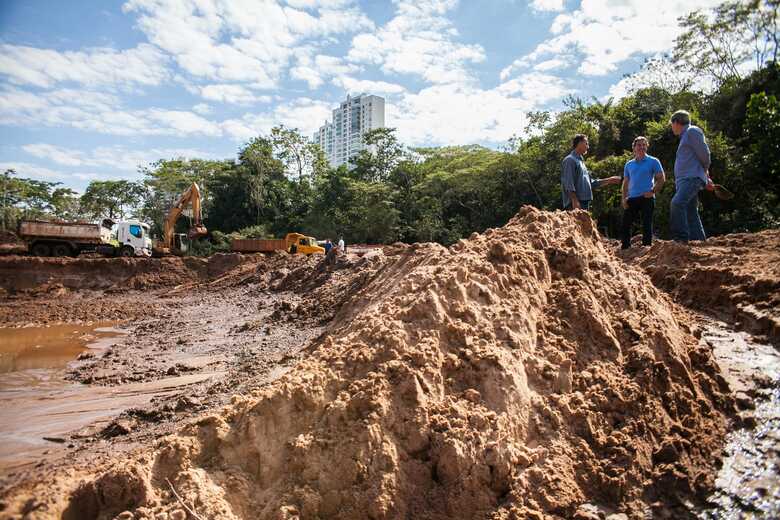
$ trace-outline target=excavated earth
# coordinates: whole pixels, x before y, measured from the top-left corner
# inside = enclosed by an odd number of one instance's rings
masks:
[[[735,324],[738,328],[767,337],[774,342],[780,341],[780,230],[769,230],[753,234],[734,234],[712,238],[704,242],[692,242],[690,246],[668,241],[656,241],[650,248],[636,247],[619,253],[627,262],[638,265],[648,274],[655,285],[672,295],[674,299],[682,305],[715,315]]]
[[[504,227],[473,235],[448,248],[433,244],[396,245],[357,256],[224,255],[208,259],[61,260],[0,257],[0,285],[5,289],[0,323],[19,326],[51,321],[96,320],[95,314],[123,316],[130,334],[103,354],[73,363],[68,378],[101,389],[192,373],[210,374],[209,378],[100,425],[82,428],[39,464],[1,476],[0,518],[129,519],[464,518],[686,518],[713,493],[727,432],[746,421],[723,375],[697,316],[679,304],[735,312],[750,305],[769,314],[776,311],[757,290],[779,283],[774,265],[757,272],[743,262],[762,260],[743,236],[678,250],[665,243],[616,255],[585,212],[542,212],[526,206]],[[729,268],[733,275],[705,290],[686,273]],[[713,300],[700,306],[696,290]]]

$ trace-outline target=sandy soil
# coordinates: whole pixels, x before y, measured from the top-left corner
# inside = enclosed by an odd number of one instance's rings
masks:
[[[544,213],[525,207],[511,223],[446,248],[432,244],[398,245],[350,256],[222,255],[213,259],[102,261],[0,257],[0,285],[5,289],[0,324],[91,320],[96,315],[124,316],[130,334],[111,348],[73,364],[67,378],[98,389],[158,383],[189,375],[205,376],[114,418],[73,432],[36,467],[26,467],[1,477],[0,518],[195,518],[188,508],[204,518],[601,518],[622,513],[629,518],[685,518],[706,507],[715,488],[727,431],[745,426],[744,395],[736,395],[719,365],[702,320],[677,304],[717,310],[733,321],[745,321],[732,311],[745,305],[768,309],[755,287],[772,287],[780,276],[762,261],[750,236],[724,237],[717,245],[683,249],[664,243],[618,256],[605,246],[586,213]],[[713,268],[733,272],[707,292],[684,275]],[[711,297],[713,304],[700,303],[698,293]]]
[[[747,331],[766,336],[775,343],[780,342],[780,230],[771,230],[753,234],[735,234],[712,238],[702,243],[692,242],[688,245],[665,241],[657,241],[650,247],[635,247],[618,253],[627,263],[639,266],[648,274],[655,285],[671,294],[675,300],[683,305],[720,317]]]

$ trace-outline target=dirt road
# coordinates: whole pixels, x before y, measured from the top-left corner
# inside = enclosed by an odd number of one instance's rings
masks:
[[[63,435],[32,463],[0,471],[0,518],[184,518],[188,507],[209,518],[602,518],[619,512],[631,518],[680,518],[749,506],[759,511],[777,511],[739,497],[718,472],[721,450],[737,432],[771,421],[760,404],[758,418],[748,404],[774,387],[771,376],[759,373],[742,377],[759,382],[740,394],[728,375],[729,349],[719,349],[711,323],[684,308],[706,309],[727,320],[720,332],[737,326],[775,339],[773,293],[780,277],[756,249],[779,235],[729,237],[686,250],[666,243],[619,254],[606,247],[585,215],[551,214],[528,209],[503,228],[476,235],[448,249],[430,244],[390,247],[363,255],[328,257],[221,255],[208,260],[83,259],[71,260],[0,257],[1,325],[17,326],[116,319],[128,334],[80,357],[62,375],[62,382],[129,399],[124,411],[103,416]],[[765,347],[753,339],[744,341],[736,361]],[[770,318],[748,321],[751,306]]]

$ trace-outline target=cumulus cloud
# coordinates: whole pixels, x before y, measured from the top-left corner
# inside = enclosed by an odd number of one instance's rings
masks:
[[[298,53],[298,65],[290,70],[290,77],[307,82],[310,88],[315,89],[321,86],[328,78],[341,76],[347,74],[353,73],[359,70],[359,66],[346,62],[343,58],[325,55],[319,55],[312,57],[308,52]]]
[[[309,40],[373,28],[373,24],[352,2],[314,1],[283,2],[276,0],[259,0],[251,2],[240,0],[130,0],[122,7],[125,11],[139,14],[137,25],[153,43],[173,56],[181,69],[194,76],[221,82],[250,82],[257,88],[274,88],[287,68],[294,53],[293,49]]]
[[[358,34],[353,39],[347,58],[354,63],[377,65],[388,75],[397,74],[415,75],[431,83],[471,82],[475,79],[469,68],[470,64],[485,61],[485,51],[480,45],[459,43],[456,39],[458,35],[457,30],[445,14],[457,5],[457,0],[423,0],[417,1],[397,0],[397,13],[391,20],[377,31]]]
[[[269,102],[272,97],[265,95],[257,95],[251,90],[241,85],[235,84],[209,84],[211,85],[189,87],[189,90],[208,100],[213,101],[232,104],[243,105]]]
[[[189,148],[154,148],[139,150],[134,150],[120,145],[108,146],[102,146],[86,151],[43,143],[35,143],[22,146],[24,151],[35,157],[48,160],[60,165],[76,167],[105,167],[125,171],[136,171],[139,166],[145,165],[160,159],[166,159],[182,157],[186,158],[193,157],[209,159],[214,157],[209,153],[201,150]]]
[[[415,93],[404,94],[388,116],[389,124],[398,128],[400,138],[406,143],[418,145],[435,144],[461,144],[479,142],[501,142],[522,131],[526,125],[527,112],[540,108],[543,103],[564,95],[570,91],[559,78],[534,74],[529,74],[491,89],[481,89],[473,86],[453,84],[432,86]]]
[[[198,103],[192,107],[192,111],[198,114],[203,115],[208,115],[212,113],[214,109],[210,105],[203,103]]]
[[[306,98],[299,98],[293,101],[276,106],[273,111],[259,114],[245,114],[242,118],[230,119],[222,122],[221,126],[227,135],[238,141],[245,141],[262,134],[268,134],[274,126],[282,124],[290,128],[296,128],[304,135],[311,135],[330,116],[332,107],[328,103]]]
[[[60,52],[55,50],[7,44],[2,44],[0,48],[0,74],[7,76],[10,82],[15,84],[49,88],[61,83],[76,83],[90,87],[103,86],[158,85],[168,78],[167,64],[169,58],[150,44],[141,44],[135,48],[122,51],[106,48],[98,48],[81,51],[70,51]]]
[[[531,2],[531,6],[534,10],[542,12],[546,12],[550,11],[555,12],[563,11],[564,7],[564,0],[534,0]]]
[[[104,93],[74,90],[58,90],[39,94],[12,88],[0,91],[0,124],[13,126],[48,127],[67,127],[107,134],[127,136],[132,135],[173,135],[177,136],[194,135],[219,136],[223,132],[218,125],[192,112],[157,108],[134,110],[125,110],[119,107],[117,97]]]
[[[344,89],[349,93],[356,94],[362,93],[381,94],[397,94],[405,92],[405,88],[399,84],[382,81],[362,80],[347,76],[340,76],[333,79],[333,84]]]
[[[4,162],[0,163],[0,171],[4,172],[7,170],[12,169],[16,172],[17,176],[42,180],[53,181],[70,177],[70,175],[63,172],[58,171],[38,165],[30,163],[13,161],[14,162]]]
[[[578,73],[591,76],[602,76],[616,71],[620,63],[639,55],[649,55],[668,50],[681,31],[676,19],[694,9],[711,7],[718,4],[720,0],[695,0],[685,3],[661,2],[648,2],[644,0],[583,0],[579,9],[573,12],[558,15],[551,26],[552,37],[539,44],[532,52],[518,59],[500,73],[503,79],[520,69],[563,56],[576,56],[579,63]]]

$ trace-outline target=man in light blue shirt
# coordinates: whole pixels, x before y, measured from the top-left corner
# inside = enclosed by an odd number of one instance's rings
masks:
[[[591,179],[584,161],[584,156],[589,148],[588,138],[583,134],[576,134],[573,139],[573,151],[562,161],[562,174],[561,178],[562,190],[562,202],[564,210],[581,209],[589,210],[593,196],[592,191],[601,187],[620,183],[620,177],[616,176],[603,179]]]
[[[698,194],[702,189],[713,190],[713,185],[709,176],[710,158],[710,151],[702,130],[690,124],[690,114],[682,109],[673,114],[670,122],[673,133],[680,138],[675,160],[674,169],[676,192],[671,202],[670,223],[672,238],[677,241],[686,243],[690,240],[705,240],[705,234],[698,210]]]
[[[629,249],[632,228],[637,216],[641,215],[643,234],[643,245],[650,246],[652,242],[653,230],[653,216],[655,204],[655,196],[662,188],[665,181],[665,173],[659,160],[653,156],[647,155],[648,141],[644,136],[638,136],[633,142],[634,159],[627,162],[624,168],[624,178],[622,186],[622,205],[624,209],[622,231],[622,249]]]

